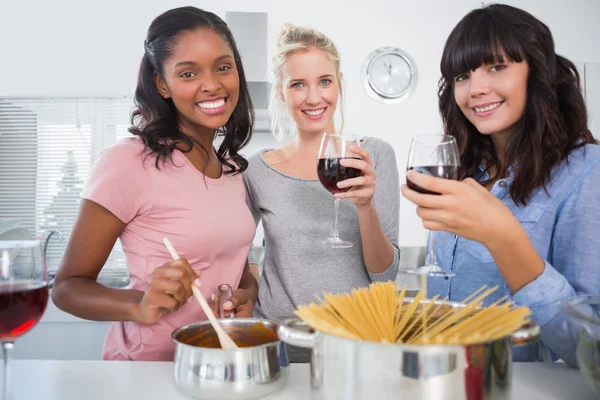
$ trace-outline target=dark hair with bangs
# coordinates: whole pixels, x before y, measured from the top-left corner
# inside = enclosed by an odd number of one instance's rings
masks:
[[[536,188],[545,186],[549,182],[553,167],[566,160],[571,151],[588,143],[597,143],[588,128],[587,111],[580,87],[580,77],[573,63],[555,53],[553,37],[548,27],[530,14],[520,9],[506,5],[494,4],[470,12],[455,27],[448,38],[444,48],[441,63],[442,77],[439,82],[439,107],[446,133],[455,137],[459,147],[465,177],[473,177],[483,161],[496,172],[490,181],[506,176],[509,166],[513,166],[514,179],[509,193],[515,203],[525,205]],[[479,133],[459,108],[454,99],[454,77],[478,68],[482,65],[503,62],[504,58],[516,62],[527,62],[529,70],[527,84],[527,99],[524,113],[517,125],[517,132],[508,139],[502,161],[498,158],[490,137]]]
[[[254,120],[254,112],[240,55],[231,31],[223,20],[213,13],[189,6],[172,9],[158,16],[150,25],[144,45],[145,53],[141,62],[134,100],[136,106],[131,117],[132,127],[128,130],[133,134],[141,137],[149,154],[156,154],[156,167],[166,159],[172,160],[172,154],[178,144],[183,143],[189,152],[195,143],[208,154],[208,150],[194,138],[182,132],[179,128],[178,112],[171,98],[165,99],[159,94],[154,79],[154,74],[163,75],[164,64],[172,54],[176,42],[183,33],[201,29],[210,29],[222,37],[228,44],[232,50],[239,79],[239,97],[237,105],[225,126],[219,129],[219,134],[225,136],[217,152],[217,159],[229,169],[224,172],[229,174],[245,171],[249,162],[237,152],[247,144],[251,137]]]

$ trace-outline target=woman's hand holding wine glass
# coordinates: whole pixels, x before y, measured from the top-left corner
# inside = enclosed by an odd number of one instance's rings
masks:
[[[402,187],[402,194],[410,201],[417,205],[417,213],[423,220],[423,226],[432,231],[446,231],[470,240],[475,240],[487,246],[496,238],[501,237],[504,232],[510,232],[519,228],[519,224],[509,209],[483,186],[471,177],[459,182],[445,179],[441,179],[411,171],[407,174],[407,181],[412,183]],[[441,196],[430,196],[410,189],[411,184],[416,185],[428,191],[439,193]]]
[[[360,170],[348,164],[358,161],[357,156],[349,149],[352,147],[360,147],[360,141],[357,136],[349,135],[331,134],[325,133],[321,142],[317,168],[317,173],[320,181],[323,186],[334,195],[347,191],[350,186],[338,186],[340,182],[357,178],[360,176]],[[334,222],[329,237],[322,244],[331,248],[349,248],[354,245],[351,243],[340,239],[337,226],[338,222],[338,213],[340,197],[335,196],[334,205]]]
[[[436,198],[441,197],[437,187],[421,186],[433,180],[460,180],[460,159],[457,145],[455,140],[452,136],[438,135],[420,135],[413,138],[409,152],[407,168],[407,180],[408,188],[403,184],[402,193],[412,202],[415,196],[408,197],[405,193],[420,195],[417,200]],[[429,230],[428,251],[425,265],[405,272],[411,274],[437,276],[454,276],[454,273],[442,269],[437,262],[434,249],[434,235],[432,230]],[[415,174],[413,170],[430,176],[429,180],[411,180],[411,174]]]
[[[353,168],[359,171],[360,176],[342,181],[337,184],[338,188],[343,189],[348,191],[335,193],[334,196],[337,199],[352,198],[354,203],[358,208],[362,207],[366,207],[370,205],[375,191],[376,174],[368,151],[358,146],[353,145],[348,147],[348,151],[361,158],[346,158],[341,160],[340,164],[345,167]]]

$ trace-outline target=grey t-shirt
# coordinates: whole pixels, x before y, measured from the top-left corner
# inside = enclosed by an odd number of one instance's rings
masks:
[[[400,200],[399,195],[399,179],[394,150],[387,142],[376,138],[365,138],[362,145],[370,154],[376,173],[376,187],[373,199],[383,230],[395,249],[393,261],[387,270],[379,274],[370,273],[364,264],[357,210],[351,199],[340,200],[338,226],[340,238],[353,243],[353,247],[345,249],[333,249],[320,245],[329,235],[334,220],[334,199],[332,194],[324,188],[318,179],[302,179],[285,174],[268,165],[263,157],[264,149],[249,158],[249,167],[243,174],[248,205],[257,223],[262,219],[265,236],[265,252],[258,299],[254,312],[254,316],[280,321],[293,317],[293,312],[297,306],[316,302],[323,292],[332,293],[348,292],[355,288],[368,286],[372,281],[394,280],[398,271],[399,257],[398,241]],[[290,349],[290,360],[297,362],[309,361],[309,353]],[[249,258],[250,263],[257,263],[251,251]]]

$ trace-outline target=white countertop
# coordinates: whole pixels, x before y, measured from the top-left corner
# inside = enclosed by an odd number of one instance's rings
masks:
[[[12,367],[13,400],[131,400],[135,399],[152,400],[184,400],[189,399],[179,393],[175,386],[173,375],[173,362],[80,361],[30,360],[13,360]],[[515,363],[513,371],[513,400],[523,399],[566,400],[590,400],[596,398],[595,393],[585,380],[578,370],[570,369],[562,364],[534,363]],[[310,399],[309,364],[292,364],[288,383],[284,389],[266,398],[270,400],[285,400]]]

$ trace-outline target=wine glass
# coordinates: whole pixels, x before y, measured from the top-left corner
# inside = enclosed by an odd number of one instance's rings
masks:
[[[577,338],[577,345],[575,353],[579,367],[581,372],[600,395],[600,317],[600,294],[588,294],[574,296],[561,301],[563,310],[568,317],[569,327],[572,332]]]
[[[333,194],[347,191],[350,188],[338,188],[337,183],[342,181],[360,176],[360,170],[353,168],[340,165],[341,160],[347,158],[359,158],[358,156],[348,151],[348,147],[354,145],[360,148],[360,140],[358,136],[350,135],[333,134],[324,133],[320,147],[317,171],[320,182],[325,188]],[[350,248],[354,244],[340,239],[338,229],[338,217],[339,199],[336,198],[334,204],[334,222],[329,237],[322,244],[331,248]]]
[[[427,134],[425,135],[419,135],[413,138],[408,156],[407,171],[414,170],[424,174],[440,178],[457,180],[460,179],[461,171],[460,158],[456,141],[453,136],[443,135]],[[434,247],[434,232],[429,230],[428,239],[428,250],[425,265],[417,268],[404,271],[406,273],[419,275],[440,276],[448,277],[456,275],[454,273],[445,271],[438,265],[435,254]],[[422,188],[414,184],[407,179],[407,183],[408,187],[420,193],[431,195],[438,195],[440,194]]]
[[[12,350],[16,339],[33,328],[43,315],[48,301],[48,279],[46,267],[42,254],[40,242],[35,240],[20,241],[16,240],[1,240],[0,245],[0,339],[2,343],[4,360],[1,400],[9,400],[11,395],[10,384],[10,362]]]

